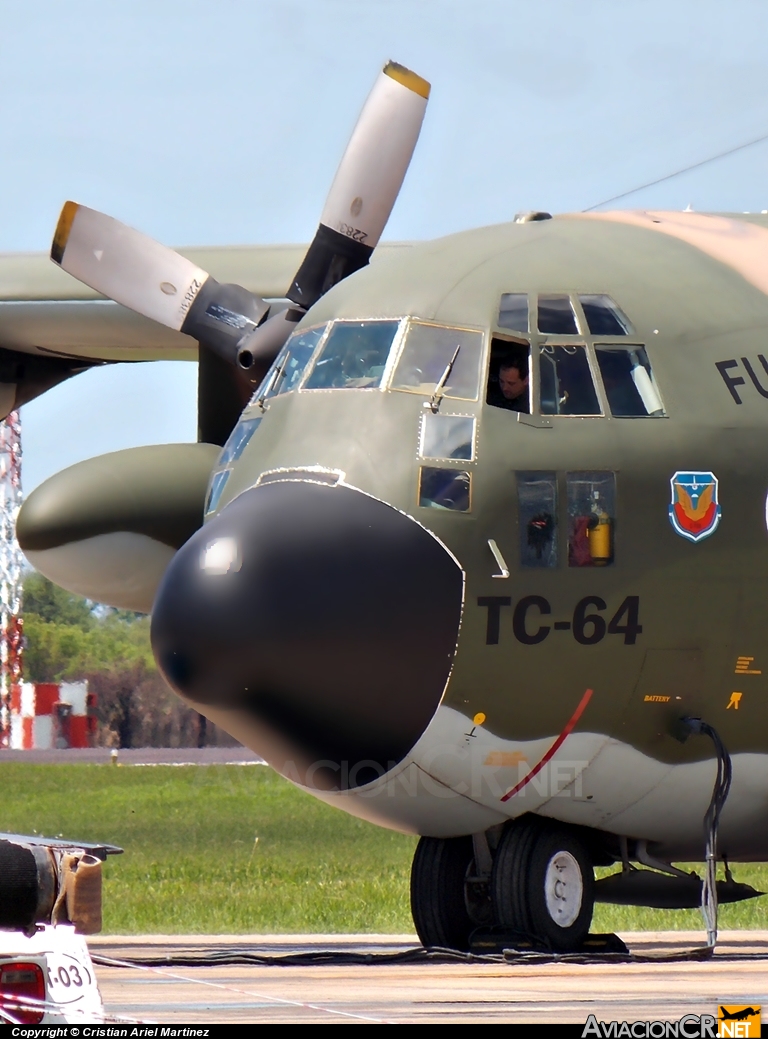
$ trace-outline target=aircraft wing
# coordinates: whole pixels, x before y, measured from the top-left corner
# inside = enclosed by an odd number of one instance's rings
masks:
[[[188,336],[164,327],[106,299],[66,273],[43,253],[0,254],[0,349],[56,358],[76,358],[91,362],[107,361],[198,360],[197,343]],[[239,284],[265,299],[282,299],[307,251],[307,245],[254,246],[191,248],[178,251],[220,281]],[[380,246],[383,252],[400,246],[398,242]]]
[[[104,361],[197,360],[197,343],[189,337],[161,326],[101,296],[54,265],[46,253],[0,254],[0,348],[33,354]],[[184,255],[223,282],[236,282],[266,298],[282,298],[307,248],[301,244],[255,247],[205,248],[180,250]]]

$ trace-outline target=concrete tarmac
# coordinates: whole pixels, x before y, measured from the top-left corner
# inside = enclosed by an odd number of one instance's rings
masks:
[[[419,963],[306,966],[254,965],[96,967],[106,1011],[115,1018],[164,1024],[273,1023],[584,1023],[590,1013],[599,1021],[676,1020],[686,1014],[717,1014],[717,1004],[768,1005],[768,931],[722,932],[714,958],[704,961],[609,963]],[[319,951],[391,953],[419,947],[413,935],[272,935],[266,936],[117,937],[100,935],[89,940],[92,956],[116,959],[176,957],[243,951],[271,955]],[[632,953],[643,956],[672,956],[703,944],[702,931],[621,934]]]

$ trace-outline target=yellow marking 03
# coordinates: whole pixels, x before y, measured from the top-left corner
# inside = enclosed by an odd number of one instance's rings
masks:
[[[477,712],[473,718],[473,723],[477,726],[482,725],[486,719],[486,715],[482,712]]]
[[[740,704],[740,702],[743,694],[740,692],[732,692],[729,701],[727,705],[726,710],[732,708],[738,711]]]

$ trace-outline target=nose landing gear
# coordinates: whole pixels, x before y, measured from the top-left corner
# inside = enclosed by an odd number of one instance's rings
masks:
[[[475,864],[472,837],[446,839],[422,838],[416,850],[411,873],[411,906],[416,929],[423,944],[465,951],[471,947],[473,931],[495,925],[494,930],[530,940],[554,952],[568,952],[579,948],[587,937],[594,907],[594,878],[591,857],[579,837],[566,826],[534,816],[525,816],[507,824],[494,856],[492,875],[483,877]]]

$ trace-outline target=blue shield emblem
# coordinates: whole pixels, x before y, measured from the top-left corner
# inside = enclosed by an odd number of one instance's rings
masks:
[[[718,481],[712,472],[676,472],[670,480],[671,490],[671,502],[669,506],[669,518],[674,530],[681,536],[693,542],[697,542],[709,536],[717,529],[721,516],[721,509],[718,498]]]

